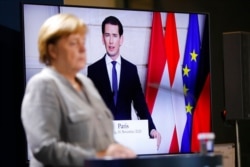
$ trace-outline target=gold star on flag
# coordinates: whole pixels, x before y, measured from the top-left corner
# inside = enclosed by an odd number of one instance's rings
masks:
[[[191,54],[190,52],[191,58],[191,62],[193,59],[196,63],[196,59],[198,55],[198,54],[195,53],[195,50],[193,50]]]
[[[183,67],[183,74],[184,76],[188,76],[188,74],[190,70],[187,66],[187,64],[184,69]]]
[[[186,107],[186,112],[192,114],[192,110],[193,108],[190,104],[189,102],[188,105]]]
[[[185,96],[186,96],[189,89],[187,88],[185,84],[184,83],[183,90]]]

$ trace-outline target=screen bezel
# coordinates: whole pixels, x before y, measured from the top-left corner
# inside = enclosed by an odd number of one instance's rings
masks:
[[[54,6],[59,8],[62,7],[82,8],[97,9],[114,10],[129,11],[134,12],[132,11],[145,12],[159,12],[166,13],[170,12],[184,14],[191,13],[195,13],[205,15],[208,17],[208,22],[210,22],[209,20],[210,18],[209,13],[205,12],[197,12],[191,11],[193,12],[187,11],[170,11],[172,10],[166,11],[147,10],[137,9],[127,9],[117,8],[107,7],[89,6],[84,6],[66,5],[53,5],[49,4],[33,3],[22,3],[22,22],[23,40],[23,46],[24,50],[23,51],[24,61],[26,60],[25,40],[25,36],[24,15],[24,6],[27,5],[36,5],[41,6],[39,5],[50,6]],[[25,86],[27,81],[28,81],[26,72],[27,64],[28,63],[24,62],[25,73],[24,75],[25,77]],[[168,154],[170,153],[160,153],[156,155],[162,155]],[[211,66],[210,59],[210,52],[209,54],[209,66]],[[139,79],[144,80],[141,78],[144,78],[146,74],[144,73],[142,77]],[[143,154],[140,156],[147,155],[154,155],[156,154]],[[187,154],[185,153],[176,153],[179,154]],[[91,64],[93,62],[88,62],[88,64]],[[86,71],[83,71],[84,74],[86,74]],[[210,38],[209,40],[209,47],[210,45]],[[210,89],[210,95],[211,93],[211,87]],[[60,13],[60,9],[58,9],[59,11]],[[208,27],[209,28],[210,28],[209,24]],[[163,17],[162,20],[164,20]],[[210,34],[210,29],[209,32]],[[145,78],[144,81],[145,83]],[[210,51],[210,47],[209,50]],[[41,65],[40,67],[42,67]],[[190,153],[192,153],[191,151]],[[143,87],[144,89],[144,86]]]

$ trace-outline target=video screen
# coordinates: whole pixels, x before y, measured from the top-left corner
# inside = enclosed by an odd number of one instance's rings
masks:
[[[88,76],[88,67],[104,56],[106,52],[103,40],[101,25],[103,20],[109,16],[115,16],[120,20],[123,26],[123,42],[120,48],[120,53],[122,57],[136,66],[140,82],[145,98],[146,103],[151,117],[157,131],[161,136],[160,146],[156,148],[156,139],[149,138],[148,131],[148,121],[142,120],[137,115],[138,112],[131,103],[131,120],[114,120],[114,133],[119,142],[123,142],[134,149],[139,155],[158,154],[193,153],[199,151],[199,144],[197,138],[197,134],[201,132],[209,132],[211,127],[210,108],[210,60],[209,37],[209,14],[203,13],[156,11],[132,10],[79,6],[61,6],[34,4],[23,4],[23,21],[25,72],[26,82],[35,74],[42,70],[43,65],[39,62],[37,40],[39,28],[46,19],[51,16],[58,13],[71,13],[83,19],[88,26],[88,32],[86,40],[87,60],[87,67],[80,72]]]

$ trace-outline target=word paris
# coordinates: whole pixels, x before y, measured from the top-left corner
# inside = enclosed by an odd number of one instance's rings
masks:
[[[119,121],[114,121],[114,134],[136,134],[134,135],[138,134],[147,136],[148,128],[147,121],[145,120],[141,121],[143,120],[138,121],[134,120],[123,120]]]
[[[128,129],[129,127],[129,125],[127,123],[123,124],[122,123],[118,123],[118,129]]]
[[[149,138],[148,129],[148,121],[146,120],[115,120],[114,122],[113,120],[114,126],[114,136],[117,142],[121,143],[128,147],[133,149],[137,154],[156,154],[157,152],[157,143],[156,139],[153,139]],[[137,142],[140,141],[139,143]]]

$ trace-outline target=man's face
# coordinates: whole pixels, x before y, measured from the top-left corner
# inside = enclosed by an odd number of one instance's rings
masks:
[[[103,42],[105,46],[107,54],[112,58],[114,59],[119,56],[119,49],[123,42],[123,36],[120,36],[119,33],[118,25],[106,24],[103,36]]]

